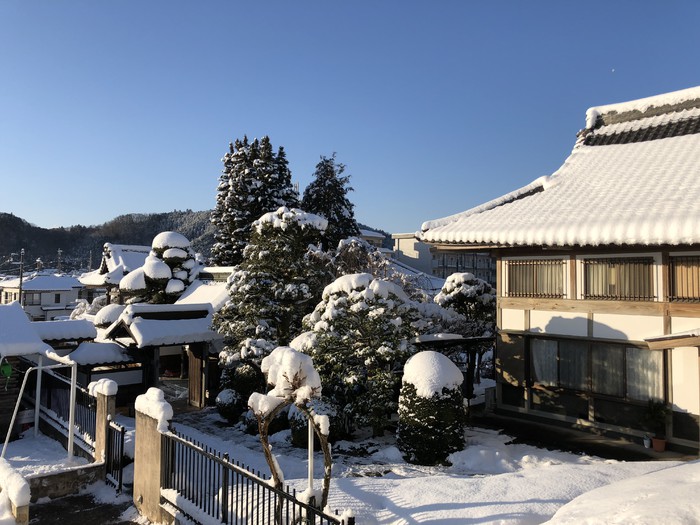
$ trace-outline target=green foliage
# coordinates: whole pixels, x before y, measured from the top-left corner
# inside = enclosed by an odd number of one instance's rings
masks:
[[[476,277],[470,273],[455,273],[448,277],[441,292],[434,299],[436,303],[445,308],[451,309],[465,317],[466,325],[462,330],[462,335],[469,336],[478,336],[494,333],[495,327],[496,305],[496,291],[490,284]]]
[[[301,211],[282,208],[266,216],[270,221],[257,221],[250,243],[244,251],[244,259],[229,279],[229,293],[231,300],[214,318],[214,327],[226,337],[226,348],[222,360],[224,364],[237,358],[237,354],[248,349],[254,357],[262,357],[277,345],[285,345],[299,333],[303,316],[307,314],[319,300],[323,288],[330,279],[329,262],[326,256],[310,243],[319,236],[318,228],[303,221],[309,216]]]
[[[215,243],[212,249],[212,256],[215,264],[225,266],[236,265],[243,261],[243,251],[251,238],[252,223],[266,213],[277,209],[282,206],[295,207],[298,203],[298,198],[291,184],[291,175],[283,148],[274,153],[269,137],[265,136],[261,140],[256,139],[249,143],[247,137],[229,145],[229,150],[222,159],[224,166],[217,188],[216,206],[211,215],[211,220],[215,227]]]
[[[381,435],[388,424],[390,415],[397,410],[399,380],[397,371],[401,369],[405,361],[414,351],[411,341],[417,335],[411,324],[419,318],[414,306],[399,287],[386,281],[375,280],[368,274],[344,276],[325,289],[323,299],[304,321],[305,328],[316,334],[315,343],[304,351],[312,356],[324,386],[324,394],[338,409],[338,418],[345,423],[344,435],[358,428],[370,425],[375,435]]]
[[[256,364],[248,361],[244,361],[224,370],[221,379],[221,385],[222,389],[221,393],[217,398],[216,404],[220,414],[231,423],[236,423],[244,412],[247,411],[247,401],[253,392],[264,392],[266,387],[265,376]]]
[[[466,417],[461,390],[457,388],[452,389],[444,388],[441,395],[436,393],[429,398],[419,396],[414,385],[410,383],[404,383],[401,388],[399,407],[398,411],[399,417],[397,444],[407,462],[423,465],[445,464],[450,453],[463,449],[464,444],[464,426]]]
[[[669,407],[662,401],[649,398],[646,410],[643,417],[642,423],[645,429],[654,434],[655,436],[660,438],[666,435],[666,421],[670,411]]]
[[[304,210],[320,215],[328,220],[328,227],[326,231],[324,243],[327,249],[334,250],[342,239],[353,236],[357,236],[360,232],[354,217],[354,207],[347,197],[347,193],[353,189],[349,186],[349,176],[343,176],[345,169],[344,165],[335,161],[335,153],[330,158],[322,156],[314,173],[314,179],[306,188],[304,192],[301,205]]]

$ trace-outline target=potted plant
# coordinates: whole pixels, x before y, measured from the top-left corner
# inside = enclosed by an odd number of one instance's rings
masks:
[[[654,451],[661,452],[665,451],[665,442],[666,419],[670,412],[669,407],[662,401],[649,399],[647,408],[644,414],[643,422],[644,428],[652,433],[652,447]]]

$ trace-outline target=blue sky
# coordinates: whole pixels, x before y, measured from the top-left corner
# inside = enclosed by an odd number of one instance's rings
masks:
[[[571,150],[588,108],[700,85],[700,2],[692,1],[407,1],[136,1],[6,0],[0,3],[0,149],[1,211],[10,212],[42,227],[100,224],[122,213],[212,209],[227,144],[236,138],[269,135],[274,146],[285,146],[294,179],[304,190],[320,157],[335,152],[350,174],[357,220],[391,232],[413,232],[425,221],[463,211],[555,171]]]

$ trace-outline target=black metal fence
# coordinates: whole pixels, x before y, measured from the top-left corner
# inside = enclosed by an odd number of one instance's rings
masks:
[[[122,426],[110,420],[108,426],[105,456],[106,470],[106,481],[116,488],[117,492],[121,493],[123,486],[123,471],[126,461],[124,454],[124,446],[126,429]]]
[[[331,516],[312,506],[298,500],[294,491],[289,489],[279,490],[272,487],[264,475],[250,470],[238,462],[232,463],[227,454],[222,454],[171,429],[168,433],[162,434],[163,457],[167,459],[162,463],[161,480],[161,503],[171,505],[191,519],[202,523],[202,516],[207,516],[207,523],[216,520],[227,525],[259,525],[315,524],[322,525],[354,525],[354,518],[344,521],[338,516]]]

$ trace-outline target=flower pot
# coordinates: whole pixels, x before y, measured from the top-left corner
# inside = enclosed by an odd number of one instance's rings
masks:
[[[665,451],[666,445],[666,440],[663,438],[659,438],[653,437],[652,440],[652,447],[655,452],[661,452]]]

